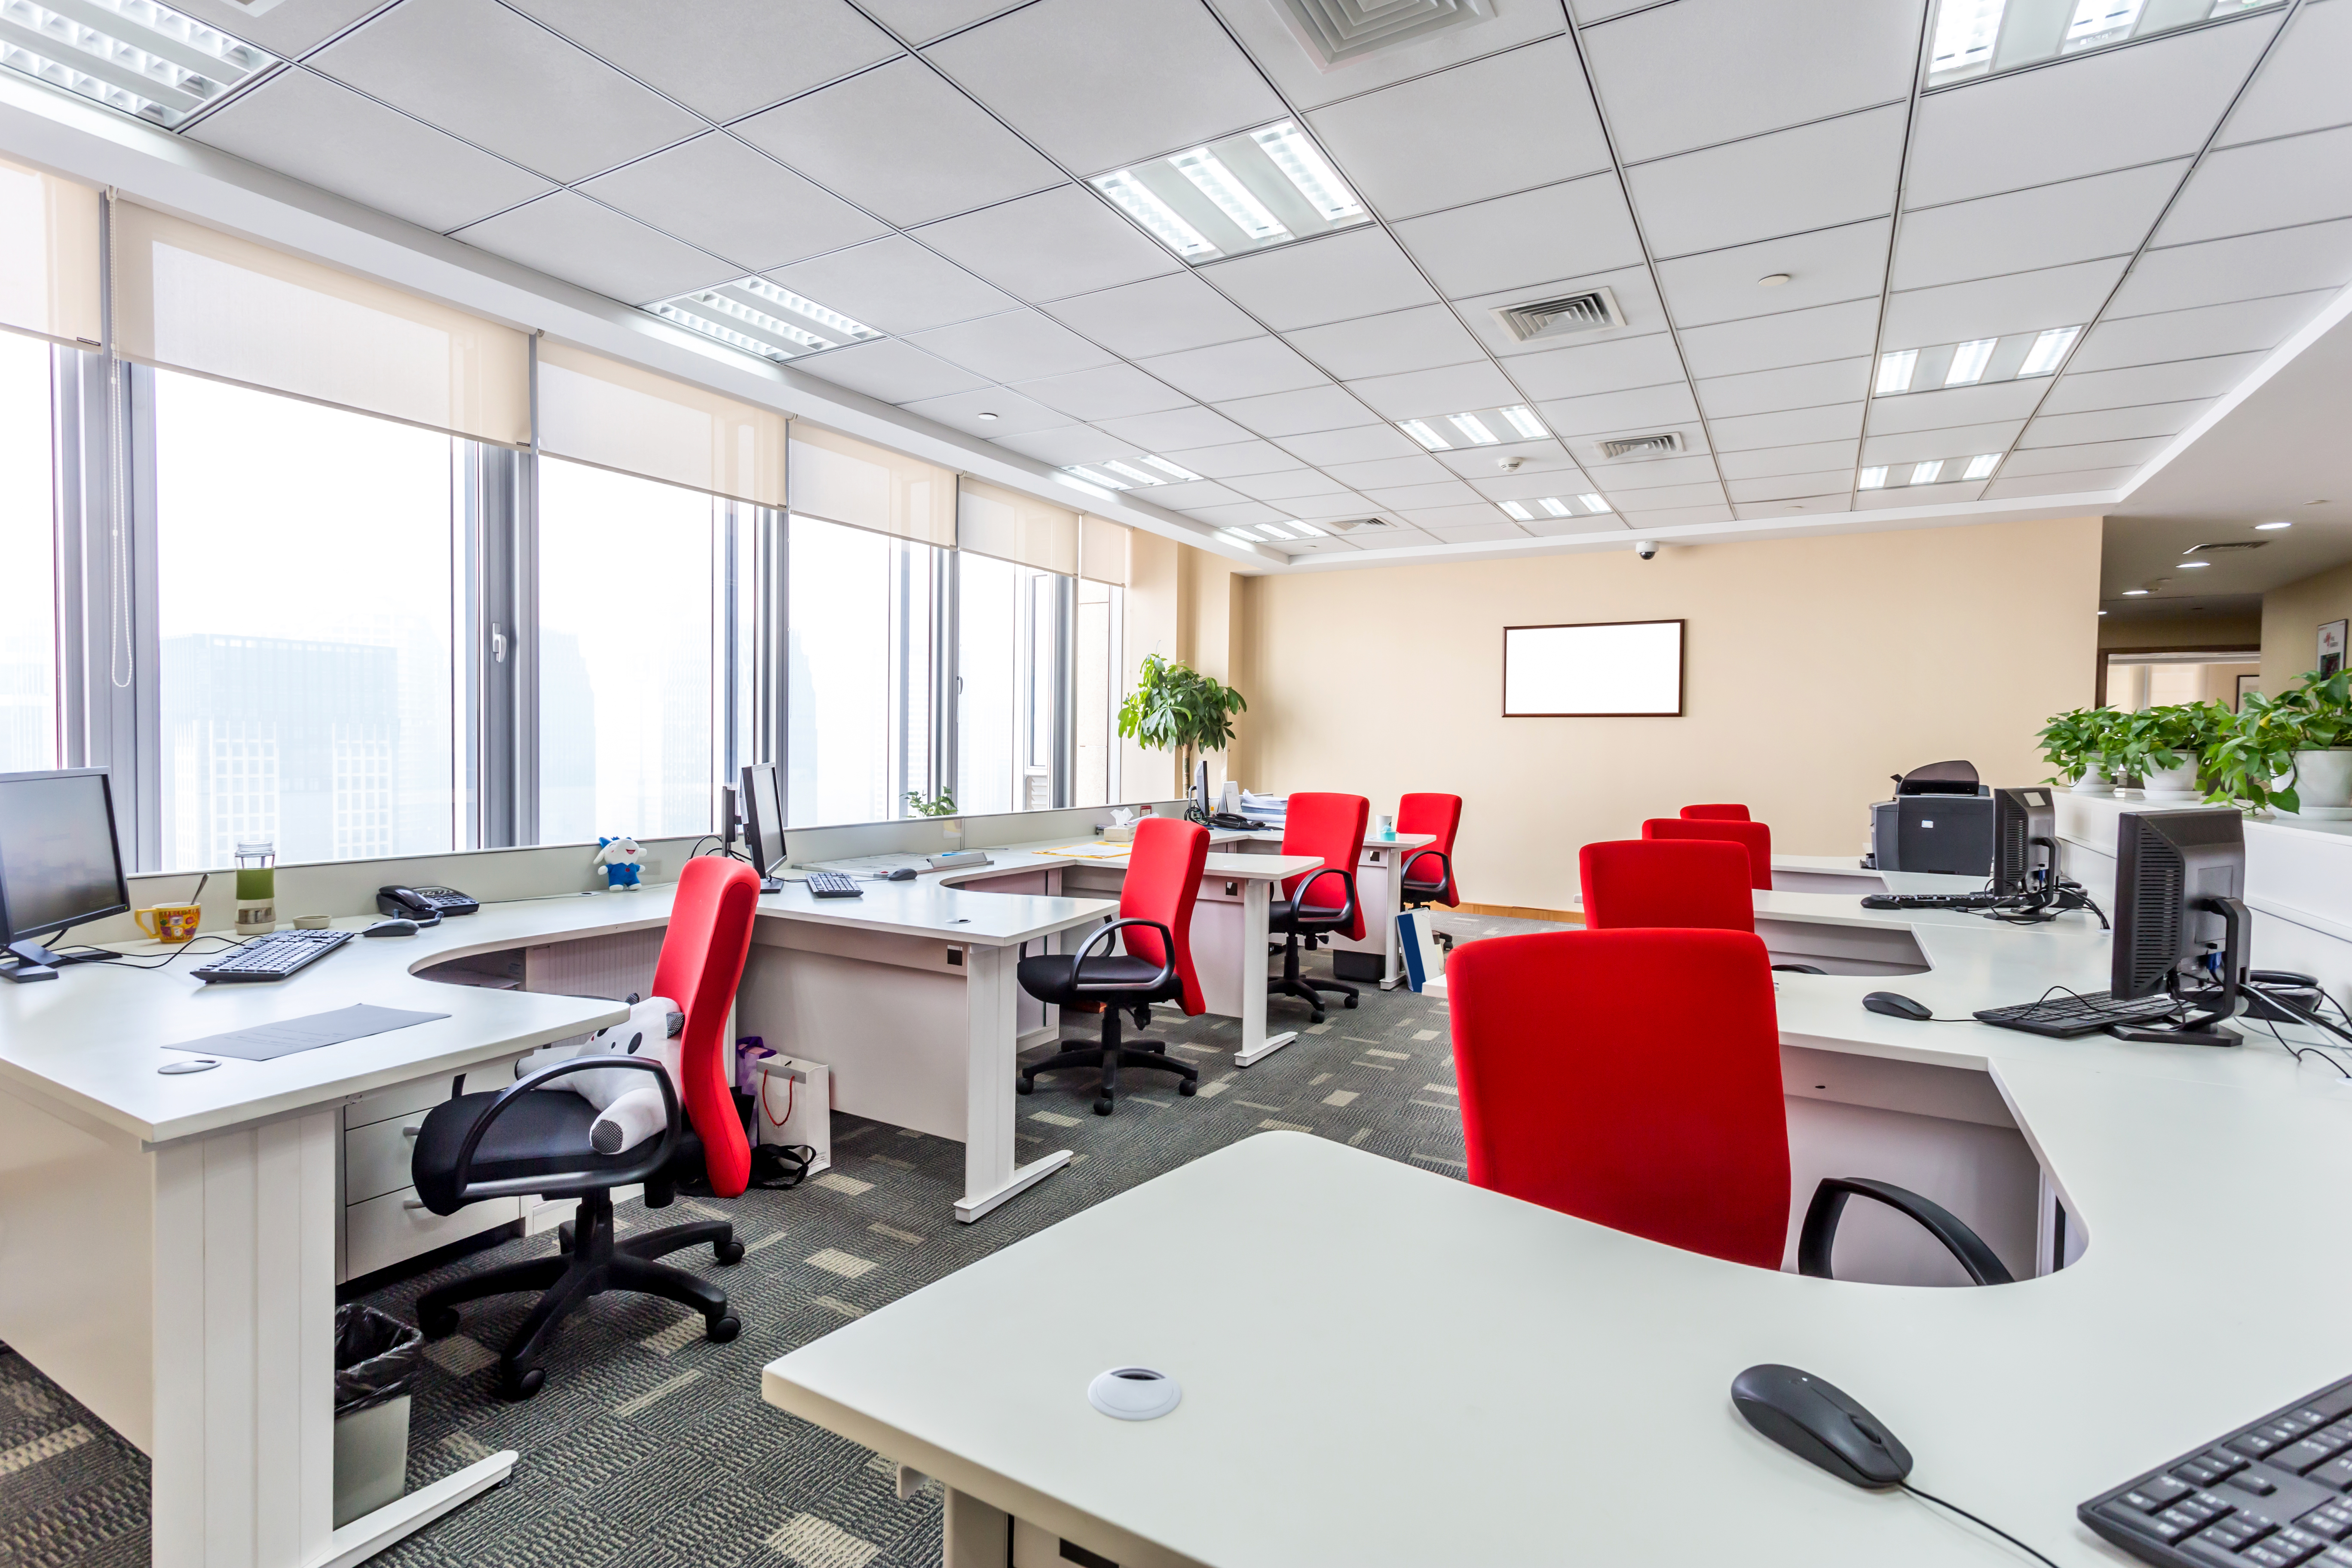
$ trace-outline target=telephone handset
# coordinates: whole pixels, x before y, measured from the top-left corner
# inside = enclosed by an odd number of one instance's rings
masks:
[[[1211,814],[1208,825],[1214,828],[1246,831],[1267,831],[1268,825],[1237,814],[1219,811]]]
[[[377,908],[383,916],[414,920],[425,926],[436,925],[446,916],[468,915],[478,911],[479,902],[464,893],[446,887],[413,888],[390,886],[378,889]]]

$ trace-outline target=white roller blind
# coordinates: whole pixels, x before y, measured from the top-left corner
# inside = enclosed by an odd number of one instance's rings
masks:
[[[1035,498],[967,477],[961,482],[957,544],[961,549],[1069,575],[1076,574],[1079,515]]]
[[[66,342],[96,344],[100,339],[100,198],[96,191],[0,160],[0,325]]]
[[[1088,513],[1082,518],[1082,545],[1080,574],[1089,580],[1123,587],[1126,584],[1128,528]]]
[[[775,508],[786,504],[787,419],[784,416],[576,348],[542,342],[540,352],[539,411],[541,450],[551,454]]]
[[[954,545],[956,534],[956,476],[953,471],[795,420],[790,431],[789,506],[795,513],[946,547]]]
[[[493,442],[522,447],[529,443],[529,348],[524,333],[368,280],[127,203],[116,204],[116,340],[126,356]]]

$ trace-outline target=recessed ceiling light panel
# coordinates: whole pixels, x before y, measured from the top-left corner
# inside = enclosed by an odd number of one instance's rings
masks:
[[[774,362],[881,336],[873,329],[755,276],[709,289],[697,290],[646,307],[652,313],[700,334]]]
[[[1932,27],[1928,84],[1932,89],[2026,67],[2053,58],[2095,50],[2253,11],[2280,7],[2283,0],[1938,0]]]
[[[1892,396],[2044,375],[2053,373],[2082,330],[2075,325],[2039,331],[2014,333],[1997,338],[1885,352],[1880,357],[1873,388],[1874,396]]]
[[[173,128],[221,101],[279,61],[278,57],[152,0],[6,0],[0,4],[0,64],[150,122]]]
[[[1090,183],[1162,245],[1186,262],[1199,263],[1246,253],[1368,223],[1370,212],[1297,121],[1286,121],[1095,176]]]
[[[1396,426],[1429,451],[1444,451],[1549,438],[1550,433],[1538,416],[1524,405],[1396,421]]]

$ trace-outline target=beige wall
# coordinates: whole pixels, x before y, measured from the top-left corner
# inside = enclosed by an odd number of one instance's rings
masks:
[[[2178,616],[2147,620],[2105,618],[2099,619],[2097,647],[2103,650],[2184,649],[2219,647],[2250,648],[2260,646],[2263,622],[2259,614],[2245,616]]]
[[[1187,664],[1252,696],[1249,640],[1244,631],[1250,579],[1220,556],[1130,529],[1121,694],[1133,689],[1136,672],[1145,656],[1155,653]],[[1129,741],[1122,751],[1122,794],[1128,801],[1164,798],[1181,790],[1171,753],[1147,751]],[[1239,761],[1245,753],[1247,729],[1240,725],[1232,758],[1210,756],[1212,777],[1221,783],[1230,766],[1240,778]]]
[[[2273,589],[2264,595],[2262,613],[2263,691],[2274,694],[2289,689],[2301,676],[2315,668],[2316,630],[2322,623],[2352,617],[2352,563]]]
[[[1857,855],[1865,844],[1867,803],[1887,797],[1889,774],[1931,761],[1967,757],[1996,784],[2043,777],[2032,736],[2048,714],[2089,701],[2095,664],[2101,521],[2092,518],[1673,549],[1644,563],[1629,552],[1258,577],[1245,595],[1256,682],[1251,689],[1253,789],[1361,792],[1381,814],[1409,790],[1456,792],[1466,801],[1458,856],[1464,897],[1475,902],[1556,908],[1577,886],[1577,848],[1589,840],[1638,836],[1642,820],[1699,801],[1742,801],[1774,828],[1776,847],[1793,853]],[[1501,627],[1513,625],[1685,617],[1685,718],[1564,720],[1499,718]]]

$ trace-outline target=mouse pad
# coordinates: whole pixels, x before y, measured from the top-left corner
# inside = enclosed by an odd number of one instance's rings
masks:
[[[448,1014],[395,1009],[368,1005],[356,1005],[161,1047],[169,1050],[260,1061],[446,1018]]]

